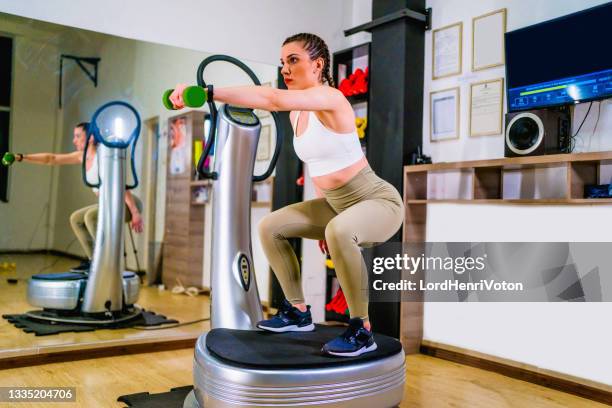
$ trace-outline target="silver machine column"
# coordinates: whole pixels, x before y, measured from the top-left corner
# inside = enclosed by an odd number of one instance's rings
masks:
[[[123,284],[125,202],[125,189],[134,189],[138,184],[134,162],[135,143],[140,132],[140,118],[136,110],[130,105],[121,101],[113,101],[104,105],[95,112],[91,121],[90,130],[96,141],[100,175],[99,194],[98,225],[92,264],[83,300],[82,311],[84,315],[106,315],[110,317],[121,314],[125,304]],[[132,145],[131,169],[135,182],[131,185],[126,185],[126,163],[127,149]]]
[[[254,329],[257,322],[263,319],[262,311],[254,272],[251,242],[251,196],[254,165],[261,126],[257,116],[250,110],[224,105],[220,110],[218,116],[214,168],[217,178],[214,182],[213,196],[211,292],[211,308],[215,311],[211,315],[211,328]]]
[[[123,227],[125,216],[125,206],[124,202],[126,173],[126,148],[108,147],[100,143],[97,152],[99,161],[102,183],[99,194],[98,226],[96,236],[96,242],[90,274],[84,297],[82,310],[85,314],[120,312],[123,306],[122,295],[122,277],[124,257],[124,232]]]
[[[28,303],[43,310],[35,310],[25,313],[31,318],[64,323],[106,325],[135,318],[143,312],[135,304],[138,300],[140,281],[136,274],[124,271],[124,248],[125,200],[126,191],[138,187],[138,180],[135,164],[135,149],[141,126],[140,116],[133,106],[123,101],[111,101],[101,106],[93,115],[86,134],[81,166],[84,184],[98,192],[98,220],[91,267],[88,271],[72,271],[64,273],[42,274],[33,275],[28,282]],[[87,165],[98,166],[98,179],[89,181],[87,175]],[[128,167],[128,150],[130,154],[132,184],[126,185]]]
[[[203,60],[198,67],[196,79],[199,87],[208,91],[208,106],[212,121],[206,146],[197,166],[198,176],[213,180],[213,198],[211,286],[211,328],[246,329],[255,329],[257,322],[263,319],[263,315],[255,276],[251,242],[251,195],[253,182],[266,180],[272,174],[280,153],[283,138],[277,134],[275,149],[267,169],[263,174],[254,176],[254,166],[261,127],[260,121],[251,109],[228,105],[222,105],[218,111],[213,99],[213,88],[205,83],[203,76],[205,68],[213,62],[223,62],[235,65],[250,77],[255,85],[261,85],[260,81],[250,68],[237,59],[226,55],[212,55]],[[206,170],[204,165],[213,145],[215,146],[214,164],[212,173]],[[271,112],[277,131],[280,127],[277,112]]]

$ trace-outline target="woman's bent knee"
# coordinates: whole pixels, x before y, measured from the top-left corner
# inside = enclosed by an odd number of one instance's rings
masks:
[[[258,231],[260,239],[264,240],[265,239],[273,238],[280,224],[279,223],[281,217],[275,212],[271,212],[273,213],[268,214],[261,219],[258,224]]]
[[[77,212],[75,212],[71,214],[70,218],[70,222],[72,226],[76,227],[80,226],[78,225],[83,223],[82,222],[80,214]]]
[[[331,220],[328,224],[325,229],[325,237],[327,242],[338,242],[351,240],[355,240],[355,235],[351,227],[345,223],[340,221],[339,217]]]

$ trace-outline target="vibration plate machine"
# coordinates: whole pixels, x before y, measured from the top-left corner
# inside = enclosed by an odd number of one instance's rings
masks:
[[[90,271],[86,273],[69,272],[33,275],[28,284],[27,297],[29,304],[43,309],[25,313],[31,318],[61,323],[97,325],[107,325],[125,321],[138,317],[142,311],[134,305],[138,299],[140,287],[139,277],[135,273],[123,271],[124,238],[123,233],[125,211],[124,198],[125,190],[135,188],[138,184],[134,161],[134,153],[141,126],[139,114],[131,105],[121,101],[114,101],[105,104],[98,109],[91,118],[90,129],[86,137],[86,147],[93,136],[97,144],[97,157],[100,177],[97,184],[92,184],[86,178],[87,147],[84,149],[82,170],[85,183],[90,187],[99,189],[99,201],[98,220],[93,258]],[[126,186],[126,150],[132,146],[131,167],[134,183]]]
[[[197,71],[198,87],[188,87],[183,93],[185,104],[190,107],[201,107],[207,100],[211,116],[211,124],[206,146],[198,164],[198,171],[201,176],[212,179],[213,195],[211,292],[211,331],[200,336],[196,344],[194,360],[194,389],[184,401],[183,408],[252,407],[296,407],[300,406],[338,408],[372,408],[393,407],[401,402],[405,377],[405,356],[400,343],[396,339],[376,334],[378,350],[355,358],[323,356],[320,349],[323,344],[342,333],[343,328],[318,325],[314,332],[269,333],[257,329],[256,324],[263,316],[253,266],[250,223],[252,182],[269,177],[277,161],[283,139],[278,113],[272,112],[276,128],[276,147],[268,169],[262,176],[253,176],[254,166],[261,125],[253,110],[223,104],[218,111],[210,96],[214,90],[203,81],[205,66],[216,61],[230,62],[245,71],[256,85],[261,85],[256,76],[245,64],[229,56],[215,55],[203,60]],[[214,142],[215,148],[213,172],[204,171],[203,164]],[[164,94],[164,106],[173,109],[168,98],[170,90]]]

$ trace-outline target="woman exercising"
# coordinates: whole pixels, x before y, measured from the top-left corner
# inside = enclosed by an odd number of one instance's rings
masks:
[[[293,145],[298,156],[307,166],[319,198],[290,205],[271,213],[262,219],[259,225],[259,235],[265,253],[286,297],[277,314],[270,319],[258,322],[258,328],[275,332],[315,330],[309,307],[305,302],[301,284],[299,263],[287,239],[297,237],[319,240],[321,250],[330,254],[334,262],[338,280],[346,297],[351,319],[345,333],[325,344],[321,351],[340,356],[356,356],[376,349],[368,318],[367,273],[359,246],[386,241],[396,233],[403,222],[404,212],[402,198],[396,189],[374,173],[362,151],[355,125],[355,115],[351,105],[340,91],[335,88],[330,72],[330,57],[328,47],[322,39],[312,34],[302,33],[289,37],[284,41],[281,51],[282,74],[288,90],[257,86],[249,86],[214,89],[214,100],[234,105],[271,111],[289,111],[294,130]],[[182,96],[185,85],[180,84],[169,97],[175,108],[185,107]]]
[[[96,143],[92,137],[87,146],[85,146],[90,123],[84,122],[75,126],[72,141],[76,149],[74,152],[62,154],[48,153],[20,154],[6,153],[1,162],[7,166],[16,162],[26,162],[45,165],[59,165],[82,164],[84,148],[87,148],[86,176],[89,183],[97,185],[99,176],[99,166],[96,151]],[[97,226],[98,210],[98,205],[94,204],[77,210],[70,215],[70,224],[88,259],[72,270],[76,271],[88,271],[93,254],[93,249]],[[143,221],[140,213],[138,199],[126,190],[125,202],[129,211],[126,211],[126,220],[137,234],[143,231]],[[98,190],[94,188],[94,193],[98,194]]]

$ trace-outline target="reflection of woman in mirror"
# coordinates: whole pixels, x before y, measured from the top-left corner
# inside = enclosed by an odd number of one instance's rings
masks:
[[[81,164],[83,159],[83,150],[87,148],[86,176],[89,183],[97,184],[99,180],[99,167],[96,144],[92,137],[85,147],[89,123],[83,122],[74,127],[72,142],[76,149],[74,152],[61,154],[51,153],[16,154],[14,161],[45,165],[62,165]],[[98,204],[75,210],[70,217],[70,224],[88,259],[72,270],[79,271],[88,271],[93,253],[93,249],[97,226],[98,210]],[[143,231],[143,222],[140,211],[141,205],[136,197],[132,195],[130,191],[126,191],[125,202],[128,209],[126,213],[126,220],[134,231],[139,233]],[[94,193],[98,194],[98,189],[93,189]]]
[[[402,224],[404,213],[403,201],[395,187],[378,177],[370,167],[360,145],[355,123],[355,114],[350,103],[334,85],[330,70],[330,55],[326,43],[316,35],[303,33],[286,38],[281,49],[281,72],[288,90],[257,86],[215,88],[212,98],[219,102],[268,111],[289,111],[294,130],[293,144],[297,154],[306,164],[319,198],[291,205],[268,214],[259,224],[259,233],[263,248],[274,272],[280,283],[286,298],[276,316],[258,323],[259,328],[275,332],[316,330],[302,292],[299,263],[287,239],[299,237],[319,240],[321,250],[331,255],[339,282],[346,298],[351,318],[347,332],[323,346],[322,352],[342,356],[356,356],[376,349],[368,316],[368,307],[365,265],[359,247],[386,241],[396,233]],[[185,106],[181,97],[186,85],[178,85],[169,98],[177,109]]]
[[[185,117],[180,117],[171,121],[170,138],[170,145],[171,149],[170,156],[170,174],[182,174],[186,169],[186,128],[185,130],[186,122]]]

